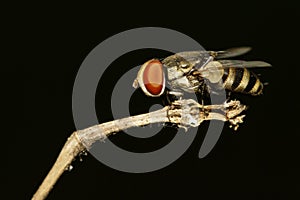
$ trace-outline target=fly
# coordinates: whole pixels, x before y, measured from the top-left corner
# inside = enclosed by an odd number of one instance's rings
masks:
[[[231,48],[224,51],[189,51],[177,53],[163,59],[152,59],[144,63],[141,67],[133,84],[134,88],[140,87],[147,96],[156,97],[160,96],[165,92],[166,80],[171,89],[171,93],[177,95],[182,95],[181,91],[189,92],[190,93],[194,92],[202,94],[206,92],[216,92],[221,89],[224,89],[230,92],[234,92],[248,94],[254,96],[262,94],[263,88],[263,84],[255,73],[250,69],[253,68],[271,67],[271,65],[263,61],[226,60],[226,58],[235,57],[246,53],[250,51],[251,47],[238,47],[236,48]],[[164,70],[166,68],[167,76],[165,74]]]

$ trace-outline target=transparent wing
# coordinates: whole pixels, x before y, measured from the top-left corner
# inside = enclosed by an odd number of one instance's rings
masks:
[[[168,67],[177,66],[184,68],[190,68],[188,69],[195,68],[199,68],[203,66],[212,56],[211,56],[209,51],[188,51],[184,52],[180,52],[163,59],[162,63],[166,66]]]
[[[238,47],[230,48],[226,50],[218,51],[190,51],[177,53],[176,55],[180,56],[187,59],[190,58],[194,60],[197,59],[206,59],[210,56],[217,59],[234,57],[242,55],[248,53],[253,48],[244,46],[245,47]]]
[[[254,68],[267,67],[271,67],[271,64],[268,63],[263,61],[251,61],[235,60],[218,60],[222,65],[223,68],[227,68],[231,67],[236,68]]]
[[[250,47],[233,47],[235,48],[230,48],[226,50],[222,51],[211,51],[211,54],[214,54],[214,57],[217,59],[227,58],[239,56],[247,53],[253,48]]]
[[[193,62],[197,62],[198,60],[207,59],[211,56],[210,51],[187,51],[183,52],[180,52],[175,54],[174,56],[183,58],[187,61]]]
[[[165,66],[180,66],[179,62],[185,61],[185,66],[189,65],[189,68],[199,69],[203,67],[210,61],[215,59],[217,60],[221,58],[226,58],[238,56],[246,53],[250,51],[252,47],[234,47],[236,48],[232,48],[222,51],[192,51],[180,52],[166,58],[162,61]],[[257,64],[258,66],[257,67],[264,65],[261,61],[256,61],[260,63],[253,63],[255,61],[250,61],[248,62],[252,62],[252,66],[253,65]],[[251,64],[249,63],[243,63],[246,67]],[[227,65],[227,61],[224,61],[224,64]],[[237,65],[242,63],[240,63],[232,63]],[[245,62],[247,61],[242,61]]]
[[[270,67],[272,66],[268,63],[263,61],[252,61],[234,60],[219,60],[217,61],[221,63],[221,66],[219,67],[213,67],[206,68],[208,67],[199,68],[199,69],[192,72],[194,76],[195,75],[199,75],[205,77],[204,73],[210,73],[207,75],[212,76],[213,76],[213,73],[216,73],[216,75],[220,73],[223,73],[223,69],[228,68],[259,68],[266,67]]]

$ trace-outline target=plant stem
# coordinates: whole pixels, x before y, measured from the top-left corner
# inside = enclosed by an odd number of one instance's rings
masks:
[[[162,123],[169,122],[177,124],[181,127],[186,128],[191,126],[196,127],[200,125],[205,120],[215,120],[228,121],[237,128],[239,123],[242,123],[243,116],[238,116],[241,112],[245,110],[247,106],[241,105],[239,101],[231,101],[228,103],[217,105],[202,105],[191,99],[179,100],[174,102],[170,105],[156,111],[148,113],[124,118],[104,123],[87,128],[83,130],[78,130],[71,135],[62,149],[56,161],[44,180],[32,198],[34,200],[40,200],[45,199],[61,175],[68,167],[77,155],[82,152],[91,148],[93,143],[99,140],[103,140],[111,134],[133,127],[145,126],[154,123]],[[222,112],[212,112],[212,110],[218,110]]]

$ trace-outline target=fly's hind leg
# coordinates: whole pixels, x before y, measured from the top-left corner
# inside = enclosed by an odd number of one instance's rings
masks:
[[[231,91],[228,91],[226,97],[226,102],[230,100],[231,95]]]

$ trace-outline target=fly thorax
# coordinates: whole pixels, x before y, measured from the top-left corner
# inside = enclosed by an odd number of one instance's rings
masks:
[[[183,77],[176,79],[173,80],[168,83],[170,84],[172,88],[179,88],[184,90],[191,87],[191,83],[190,82],[185,75],[184,77]]]
[[[182,78],[184,75],[184,74],[180,69],[179,71],[177,66],[173,66],[175,67],[168,67],[167,69],[168,79],[171,80]]]
[[[217,83],[221,80],[224,73],[224,69],[222,68],[222,64],[220,62],[216,61],[210,61],[206,66],[205,65],[201,71],[202,78],[203,77],[207,79],[212,83]]]

